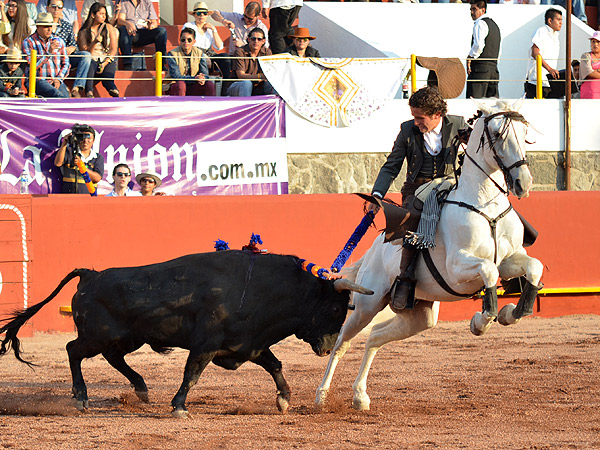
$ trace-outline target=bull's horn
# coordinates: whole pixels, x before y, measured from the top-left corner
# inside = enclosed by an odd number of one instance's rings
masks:
[[[340,292],[344,290],[348,290],[356,292],[367,295],[371,295],[375,293],[374,292],[359,285],[349,280],[341,278],[334,281],[334,287],[336,291]]]

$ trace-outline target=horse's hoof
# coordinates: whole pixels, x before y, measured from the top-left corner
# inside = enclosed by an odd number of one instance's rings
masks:
[[[476,312],[472,318],[470,324],[470,329],[473,335],[480,336],[487,332],[491,326],[495,318],[495,317],[486,315],[487,313]]]
[[[136,395],[141,401],[145,403],[149,403],[149,400],[148,391],[138,391],[136,390],[134,391]]]
[[[287,414],[289,407],[289,401],[282,396],[277,396],[276,404],[279,411],[283,414]]]
[[[360,397],[356,396],[354,397],[352,406],[354,410],[361,411],[366,411],[370,410],[370,398],[366,394]]]
[[[517,319],[513,317],[513,312],[516,306],[512,303],[509,303],[502,308],[499,313],[498,318],[498,322],[502,325],[506,326],[518,323],[521,319]]]
[[[319,408],[323,408],[325,406],[327,397],[328,391],[323,389],[317,389],[315,401],[315,405]]]
[[[72,400],[75,407],[78,411],[82,412],[86,412],[89,407],[89,400],[78,400],[74,398]]]
[[[171,413],[174,418],[181,419],[185,419],[189,418],[189,413],[187,410],[180,408],[174,408]]]

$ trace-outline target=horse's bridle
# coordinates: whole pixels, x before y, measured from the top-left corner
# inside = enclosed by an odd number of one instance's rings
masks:
[[[514,168],[524,165],[529,165],[527,159],[523,158],[507,168],[498,154],[495,144],[508,130],[508,126],[512,126],[512,121],[515,120],[528,125],[528,123],[524,117],[517,112],[511,111],[504,111],[492,114],[484,118],[484,133],[482,133],[479,145],[477,151],[484,148],[486,136],[493,154],[494,159],[498,165],[504,176],[507,187],[506,190],[493,179],[466,151],[464,152],[471,162],[485,174],[503,194],[508,195],[514,184],[514,181],[510,172]],[[499,116],[503,116],[507,119],[503,127],[496,135],[494,140],[489,129],[489,121]],[[468,122],[470,122],[477,118],[481,117],[481,110],[476,116]]]

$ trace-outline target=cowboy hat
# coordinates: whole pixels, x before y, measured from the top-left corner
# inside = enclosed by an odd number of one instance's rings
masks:
[[[4,61],[4,62],[9,63],[21,63],[26,62],[26,60],[22,58],[22,56],[21,51],[17,48],[12,48],[7,51],[7,55]]]
[[[203,11],[209,13],[208,8],[205,2],[196,2],[193,7],[192,11],[188,11],[188,14],[191,15],[195,15],[195,13],[199,11],[201,12]]]
[[[155,172],[147,171],[149,172],[144,172],[137,175],[136,176],[136,181],[141,187],[141,180],[145,178],[152,178],[155,182],[155,188],[158,188],[162,183],[162,181],[160,177]]]
[[[294,34],[290,35],[287,36],[290,38],[308,38],[309,40],[313,40],[316,38],[312,36],[311,36],[308,28],[299,27],[294,30]]]
[[[428,85],[436,85],[442,97],[446,99],[455,98],[459,96],[464,88],[466,79],[466,73],[462,63],[458,58],[443,58],[416,56],[418,66],[430,69],[430,77],[428,77]]]
[[[44,12],[46,13],[39,13],[35,23],[36,26],[51,26],[55,25],[52,15],[50,13]]]

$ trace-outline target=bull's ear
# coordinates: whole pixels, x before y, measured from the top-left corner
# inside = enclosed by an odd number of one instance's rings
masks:
[[[374,292],[359,285],[353,282],[343,278],[334,281],[334,287],[337,292],[340,292],[344,290],[348,290],[360,293],[367,295],[373,295]]]

